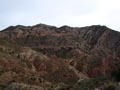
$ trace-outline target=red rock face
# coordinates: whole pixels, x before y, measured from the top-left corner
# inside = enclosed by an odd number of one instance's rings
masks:
[[[116,31],[114,31],[110,29],[105,26],[98,26],[100,25],[95,26],[91,26],[79,28],[75,27],[75,28],[67,26],[64,26],[59,28],[42,24],[38,24],[40,25],[30,26],[15,26],[9,27],[6,29],[0,32],[0,39],[9,41],[12,45],[17,45],[20,47],[28,47],[32,49],[38,53],[40,53],[48,57],[50,59],[47,59],[43,58],[42,61],[39,57],[37,60],[35,54],[32,54],[31,58],[28,59],[29,54],[26,55],[25,58],[27,57],[27,61],[34,67],[36,71],[40,73],[42,72],[47,73],[45,77],[47,79],[53,82],[56,81],[61,82],[61,80],[68,82],[70,79],[74,81],[78,78],[74,71],[69,70],[69,65],[75,67],[75,69],[82,73],[86,76],[90,77],[105,76],[111,76],[112,71],[116,71],[120,68],[118,64],[120,63],[120,33]],[[56,80],[55,78],[58,78],[59,76],[59,80]],[[71,60],[73,61],[69,63],[70,59]],[[29,60],[33,60],[30,63]],[[49,77],[53,75],[54,77]],[[55,79],[54,81],[53,78]]]

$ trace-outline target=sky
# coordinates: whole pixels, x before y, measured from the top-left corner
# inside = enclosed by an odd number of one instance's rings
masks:
[[[0,0],[0,30],[2,30],[7,27],[12,25],[13,26],[20,24],[19,25],[31,26],[37,24],[43,23],[44,24],[53,25],[59,27],[64,25],[68,25],[74,27],[80,27],[94,25],[105,25],[110,28],[115,30],[120,31],[120,0]]]

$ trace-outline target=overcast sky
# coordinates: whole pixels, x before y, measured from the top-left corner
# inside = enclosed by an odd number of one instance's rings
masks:
[[[100,24],[101,25],[105,25],[115,30],[116,30],[120,31],[120,0],[0,0],[0,30],[1,30],[11,25],[16,25],[20,24],[21,25],[33,25],[41,23],[58,26],[58,27],[64,25],[69,25],[75,27],[79,27],[92,25],[96,25]]]

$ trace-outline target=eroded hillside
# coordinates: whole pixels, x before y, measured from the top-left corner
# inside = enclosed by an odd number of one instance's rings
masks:
[[[84,27],[80,28],[76,27],[63,26],[58,28],[54,26],[51,26],[43,24],[37,24],[39,25],[31,26],[20,26],[22,25],[15,26],[11,26],[0,32],[0,84],[2,87],[10,85],[6,90],[11,87],[15,85],[21,86],[24,84],[30,86],[28,85],[33,85],[40,86],[41,90],[46,88],[62,86],[70,90],[75,87],[71,88],[67,86],[71,85],[69,86],[76,84],[74,83],[82,82],[82,80],[88,81],[88,83],[91,79],[100,77],[100,79],[102,83],[110,81],[114,81],[116,82],[120,80],[119,76],[120,74],[119,69],[120,71],[120,33],[116,31],[114,31],[110,29],[105,26],[101,26],[97,25]],[[103,82],[102,82],[101,78],[105,78]],[[97,86],[95,85],[94,87],[94,84],[91,90]],[[39,90],[39,89],[31,89],[34,90]],[[18,83],[23,83],[19,85],[18,84]],[[10,89],[13,90],[18,90],[16,89]],[[98,86],[100,85],[98,82]],[[15,82],[17,83],[12,83]],[[87,90],[89,89],[84,89]]]

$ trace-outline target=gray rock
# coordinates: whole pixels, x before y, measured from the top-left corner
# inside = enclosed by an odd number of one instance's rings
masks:
[[[44,90],[44,88],[39,86],[31,85],[24,84],[18,83],[13,83],[9,85],[5,90]]]

